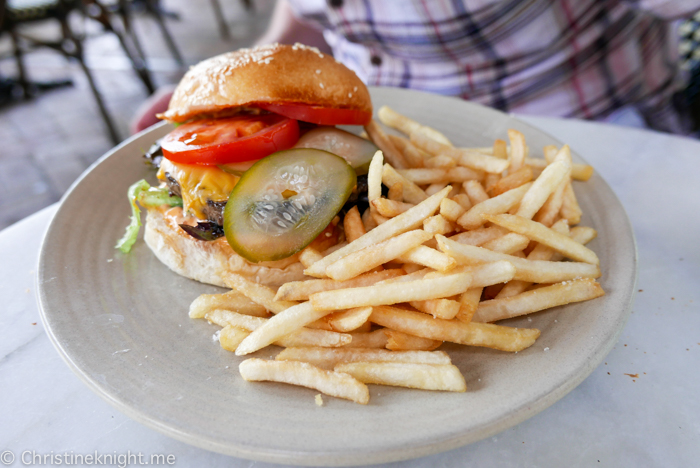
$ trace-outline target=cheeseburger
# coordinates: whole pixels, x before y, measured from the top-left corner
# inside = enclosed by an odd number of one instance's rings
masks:
[[[128,190],[133,211],[132,222],[117,247],[127,253],[136,239],[140,225],[139,205],[147,210],[144,240],[160,261],[179,274],[203,282],[222,286],[221,272],[233,271],[264,284],[275,285],[303,278],[303,267],[298,261],[298,253],[309,244],[321,251],[336,243],[339,235],[338,214],[358,197],[358,175],[361,181],[376,148],[371,142],[334,127],[338,125],[366,125],[371,120],[372,108],[368,89],[351,70],[314,48],[298,44],[291,46],[275,44],[227,53],[208,59],[191,68],[176,88],[166,111],[158,117],[177,125],[170,133],[156,143],[146,156],[157,168],[158,188],[140,180]]]

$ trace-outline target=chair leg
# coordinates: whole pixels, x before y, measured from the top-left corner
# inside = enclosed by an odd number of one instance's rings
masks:
[[[132,19],[128,4],[126,0],[118,0],[118,9],[125,32],[129,37],[136,51],[143,63],[146,63],[146,57],[137,34],[132,26]]]
[[[15,57],[18,74],[18,80],[23,92],[23,97],[26,99],[30,98],[32,94],[30,84],[27,77],[26,69],[24,65],[22,51],[19,42],[19,36],[13,27],[10,31],[13,45],[13,52]]]
[[[82,45],[81,41],[73,35],[66,17],[60,19],[64,39],[64,43],[68,42],[72,45],[72,50],[66,50],[64,46],[64,52],[66,55],[77,59],[81,67],[87,78],[90,87],[108,131],[110,138],[115,145],[121,141],[113,121],[105,105],[101,95],[96,86],[94,79],[90,70],[85,63]]]
[[[176,44],[165,23],[161,9],[159,4],[159,0],[146,0],[145,3],[147,9],[157,23],[160,29],[168,47],[170,50],[173,57],[181,67],[184,67],[184,61],[180,52]]]
[[[82,57],[79,57],[78,60],[88,80],[89,84],[98,106],[103,119],[107,128],[110,138],[115,145],[120,143],[121,139],[115,127],[115,125],[109,113],[99,92],[96,87],[95,83],[90,70],[86,65]]]
[[[214,10],[215,17],[217,21],[220,33],[222,39],[227,40],[230,38],[230,32],[224,16],[222,8],[220,4],[219,0],[211,0],[211,3]]]
[[[134,70],[145,86],[149,94],[153,94],[155,88],[149,71],[144,61],[133,54],[123,35],[113,26],[108,12],[101,3],[96,2],[91,5],[91,12],[90,17],[101,24],[107,31],[112,33],[117,37],[124,52],[130,61]]]

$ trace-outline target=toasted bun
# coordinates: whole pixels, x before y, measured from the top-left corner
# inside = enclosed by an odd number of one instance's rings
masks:
[[[297,255],[278,262],[265,262],[258,264],[252,264],[234,252],[224,238],[213,241],[198,241],[187,234],[177,225],[185,220],[181,209],[174,208],[166,211],[159,209],[148,209],[145,228],[145,242],[154,253],[158,259],[176,273],[191,279],[205,283],[225,287],[221,279],[221,272],[232,272],[240,274],[253,281],[273,287],[277,287],[286,282],[304,280],[303,265],[297,261]]]
[[[316,49],[301,44],[289,45],[272,44],[227,53],[206,60],[191,68],[181,80],[172,97],[167,111],[158,117],[174,122],[185,122],[200,114],[214,115],[242,107],[254,107],[258,103],[293,103],[373,112],[370,96],[366,87],[353,71],[338,62],[331,56],[322,53]]]

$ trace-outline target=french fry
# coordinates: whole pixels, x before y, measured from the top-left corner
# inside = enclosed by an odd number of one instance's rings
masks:
[[[371,210],[371,215],[377,224],[378,225],[384,224],[386,222],[390,219],[385,217],[381,215],[375,210]]]
[[[437,272],[429,272],[422,277],[428,279],[437,278],[459,273],[470,273],[472,276],[471,288],[488,286],[500,283],[504,283],[513,279],[517,271],[513,264],[504,260],[492,261],[487,263],[457,267],[447,273]]]
[[[379,124],[376,121],[372,120],[364,127],[370,138],[380,149],[383,153],[384,159],[395,168],[400,169],[408,167],[408,165],[402,153],[397,149]]]
[[[383,165],[384,158],[382,151],[377,151],[374,155],[369,166],[367,179],[368,189],[368,199],[370,203],[375,200],[381,198],[381,192]]]
[[[460,303],[450,299],[436,299],[421,301],[414,301],[410,302],[410,305],[421,312],[429,314],[436,318],[446,319],[449,320],[454,318],[460,312]]]
[[[449,169],[448,170],[446,176],[446,182],[455,184],[464,182],[469,181],[478,181],[484,178],[484,172],[476,170],[461,166],[459,166]]]
[[[460,309],[455,318],[461,322],[466,323],[470,323],[478,307],[482,295],[483,287],[477,287],[475,288],[471,288],[464,293],[460,295],[459,301],[460,305]]]
[[[513,233],[509,233],[480,245],[482,248],[506,254],[512,254],[521,251],[527,247],[529,243],[529,239],[522,235]]]
[[[442,345],[442,341],[420,337],[387,328],[383,328],[388,339],[387,338],[386,349],[394,351],[433,351]]]
[[[379,329],[368,332],[353,332],[349,333],[352,341],[350,343],[343,345],[343,348],[371,348],[376,349],[385,348],[389,339],[385,333],[386,329]]]
[[[455,230],[451,223],[441,215],[439,214],[428,218],[424,220],[423,226],[423,230],[433,235],[438,234],[447,234],[452,232]]]
[[[372,331],[372,326],[371,322],[367,321],[366,321],[358,327],[345,333],[355,334],[358,333],[368,333]]]
[[[491,149],[491,155],[498,158],[503,159],[508,159],[508,150],[507,145],[505,141],[501,139],[496,139],[494,142],[493,147],[488,149]],[[480,149],[474,149],[478,151]]]
[[[382,106],[378,111],[378,117],[382,123],[403,133],[409,135],[413,132],[420,133],[445,145],[452,146],[448,138],[440,132],[432,128],[421,124],[395,111],[387,106]]]
[[[410,167],[424,167],[424,160],[429,156],[414,146],[407,138],[401,136],[390,134],[387,135],[397,149],[402,152],[405,159]]]
[[[471,281],[471,273],[465,272],[432,279],[424,279],[406,282],[384,284],[365,287],[361,288],[345,289],[315,293],[310,296],[310,301],[315,309],[320,310],[347,309],[347,308],[391,304],[410,301],[416,301],[453,296],[461,293],[467,290]]]
[[[565,186],[560,213],[563,218],[567,219],[570,225],[574,225],[579,223],[582,215],[582,211],[579,205],[571,183],[570,183]]]
[[[490,324],[470,322],[466,324],[456,320],[445,320],[433,318],[423,313],[386,306],[374,307],[370,320],[375,323],[385,327],[426,338],[473,346],[487,347],[512,352],[521,351],[532,345],[540,334],[539,330],[535,329],[504,327]]]
[[[382,177],[382,182],[387,186],[391,186],[400,183],[403,189],[403,196],[405,201],[411,203],[416,204],[420,203],[428,198],[428,195],[417,185],[404,177],[399,173],[389,164],[385,164],[383,168]]]
[[[501,298],[513,296],[519,294],[527,289],[533,283],[529,282],[516,280],[512,280],[506,284],[496,296],[496,298]],[[532,251],[527,256],[527,260],[545,260],[543,261],[555,260],[554,257],[555,251],[546,245],[538,243]],[[569,232],[567,220],[563,219],[553,225],[552,229],[559,233],[568,235]]]
[[[413,263],[431,268],[442,272],[447,271],[454,267],[457,264],[455,260],[441,252],[423,245],[414,248],[405,253],[398,258],[399,261],[406,263]]]
[[[498,226],[492,226],[488,227],[482,227],[456,234],[448,238],[454,241],[468,245],[480,246],[490,241],[503,236],[509,232],[507,230]]]
[[[559,151],[553,162],[547,166],[532,184],[527,192],[523,197],[516,215],[531,219],[542,207],[547,199],[554,191],[561,182],[570,176],[572,163],[569,147],[565,144]]]
[[[327,317],[323,317],[323,318],[316,320],[305,325],[306,328],[315,329],[325,330],[330,331],[338,331],[333,329],[329,323],[324,319]]]
[[[465,211],[469,210],[472,206],[473,205],[470,199],[466,193],[460,193],[460,194],[453,196],[451,199],[460,204]]]
[[[278,340],[274,344],[285,347],[317,346],[328,347],[337,347],[349,345],[352,339],[352,335],[348,334],[318,329],[302,328]],[[267,319],[239,314],[234,312],[222,310],[215,310],[207,313],[205,318],[211,322],[223,327],[228,325],[237,326],[247,330],[251,332],[265,324]]]
[[[303,249],[300,253],[299,258],[300,263],[305,267],[308,267],[317,261],[323,258],[323,255],[311,246],[307,246],[307,247]]]
[[[335,280],[340,281],[347,280],[392,260],[400,256],[406,252],[420,245],[432,237],[432,234],[419,229],[406,232],[378,243],[353,252],[327,266],[325,271],[326,275]]]
[[[560,211],[564,200],[564,195],[567,185],[570,185],[570,179],[565,179],[559,184],[555,190],[546,201],[540,210],[536,214],[533,219],[544,226],[551,227],[560,215]]]
[[[489,173],[484,176],[483,182],[483,186],[487,193],[491,194],[491,191],[493,188],[502,178],[500,174],[495,174]]]
[[[478,322],[492,322],[523,315],[561,305],[593,299],[604,295],[604,291],[598,283],[590,279],[578,279],[539,288],[535,290],[527,291],[517,295],[500,299],[494,299],[480,303],[472,321]]]
[[[367,404],[369,400],[369,391],[367,386],[345,373],[324,370],[304,362],[286,361],[268,361],[256,358],[249,358],[240,363],[239,372],[246,381],[273,381],[312,388],[328,395],[346,399],[362,404]]]
[[[434,183],[429,185],[425,190],[426,195],[430,196],[436,193],[437,193],[443,189],[447,186],[447,182],[441,182],[439,183]],[[454,190],[453,188],[453,191],[447,196],[451,196],[451,195]]]
[[[440,208],[440,213],[443,217],[452,222],[456,222],[458,218],[467,211],[457,202],[448,198],[446,198],[441,201]]]
[[[518,216],[505,214],[495,215],[489,215],[487,214],[483,216],[487,220],[542,244],[546,245],[567,257],[579,261],[599,265],[599,260],[596,254],[591,250],[567,236],[534,221]]]
[[[513,189],[521,186],[533,180],[533,172],[531,166],[524,166],[519,169],[502,178],[491,188],[490,193],[492,197],[494,197]]]
[[[443,236],[437,235],[439,249],[449,255],[462,264],[476,264],[492,262],[498,260],[507,260],[517,269],[513,279],[541,283],[554,283],[579,278],[598,278],[601,274],[600,269],[597,265],[579,262],[532,261],[492,251],[479,247],[461,244],[450,240]]]
[[[394,183],[389,189],[387,195],[387,199],[394,201],[399,202],[403,200],[403,185],[400,183]]]
[[[207,312],[216,309],[223,309],[235,311],[242,314],[263,317],[267,317],[269,314],[266,308],[252,301],[237,291],[231,291],[221,294],[203,294],[199,296],[191,303],[189,311],[189,317],[194,319],[199,318],[204,318]]]
[[[487,222],[483,217],[484,214],[500,214],[506,212],[518,204],[534,184],[528,183],[497,196],[476,204],[456,221],[459,225],[468,230],[478,228]]]
[[[433,155],[442,154],[453,158],[457,161],[459,165],[492,173],[501,173],[508,168],[509,161],[482,154],[480,152],[451,147],[438,142],[417,132],[410,133],[410,141],[417,147]]]
[[[586,181],[593,175],[594,171],[593,167],[589,165],[579,164],[572,164],[571,177],[575,180],[582,181]],[[547,167],[548,163],[545,159],[537,158],[529,158],[529,157],[525,159],[525,164],[526,164],[534,169],[542,170]]]
[[[366,233],[372,230],[378,226],[378,224],[372,216],[372,210],[368,207],[362,215],[362,220]],[[308,268],[310,267],[305,267]]]
[[[575,241],[585,245],[586,244],[597,237],[597,231],[592,228],[584,226],[576,226],[570,229],[570,237],[575,240]]]
[[[490,198],[488,194],[482,185],[478,181],[474,180],[470,180],[463,183],[463,187],[465,191],[474,205],[482,203]]]
[[[371,307],[360,307],[332,313],[326,316],[322,319],[328,323],[333,331],[342,332],[340,333],[350,332],[359,328],[364,324],[368,322],[368,319],[371,313]]]
[[[402,267],[402,268],[406,273],[407,275],[423,269],[423,266],[418,264],[412,263],[404,263]]]
[[[292,333],[308,324],[317,320],[329,314],[331,310],[326,310],[320,311],[313,308],[310,302],[304,302],[288,308],[269,319],[261,326],[257,328],[247,337],[240,343],[236,350],[236,355],[244,355],[249,354],[265,347],[283,337]]]
[[[237,291],[247,297],[254,302],[263,306],[268,310],[276,314],[284,310],[297,304],[296,302],[286,301],[274,301],[275,291],[268,287],[251,281],[239,274],[228,272],[221,272],[222,279],[227,286]]]
[[[251,332],[239,326],[227,325],[219,332],[219,341],[222,348],[228,351],[235,352],[238,346]]]
[[[329,290],[368,286],[375,284],[382,281],[402,275],[403,271],[399,269],[388,269],[377,272],[367,273],[346,281],[338,281],[330,279],[319,279],[290,282],[283,284],[278,290],[274,300],[283,301],[303,301],[308,300],[309,296],[314,293]]]
[[[510,129],[507,131],[510,142],[510,146],[511,150],[510,155],[510,162],[509,171],[514,172],[519,170],[524,164],[526,147],[524,134],[516,130]]]
[[[366,233],[359,211],[357,206],[353,206],[345,215],[343,225],[346,238],[348,242],[352,242]],[[309,267],[310,265],[302,262],[305,267]],[[321,260],[319,259],[315,260],[316,261]]]
[[[449,169],[455,167],[457,164],[454,159],[444,155],[439,155],[431,157],[425,160],[424,165],[425,168],[432,168]]]
[[[410,230],[415,229],[421,225],[424,219],[431,215],[437,210],[442,199],[444,199],[452,188],[448,187],[441,192],[430,197],[409,210],[389,220],[383,224],[375,228],[353,242],[325,257],[308,268],[304,272],[307,276],[322,277],[326,276],[326,270],[327,266],[344,257],[352,253],[390,238],[394,236]]]
[[[286,348],[277,355],[275,360],[292,361],[302,361],[324,369],[332,369],[337,363],[364,362],[394,362],[441,365],[452,364],[449,357],[444,351],[391,351],[382,349],[360,348],[333,348],[307,347],[305,348]]]
[[[543,154],[546,161],[546,164],[552,163],[555,157],[558,152],[558,149],[556,145],[546,145],[543,149]],[[544,167],[543,165],[542,170]]]
[[[337,364],[334,370],[351,375],[360,381],[366,383],[414,388],[426,390],[461,392],[466,392],[466,383],[458,368],[451,364],[443,364],[439,365],[429,364],[374,362],[355,362]]]
[[[393,283],[413,281],[424,278],[426,275],[432,271],[434,271],[429,268],[424,268],[420,267],[419,269],[401,276],[396,277],[387,279],[375,284],[389,284]],[[402,268],[404,271],[408,265],[404,265]]]
[[[397,172],[406,179],[418,185],[425,185],[439,183],[446,183],[448,179],[448,169],[424,167],[426,168],[401,169]]]
[[[385,198],[379,198],[372,201],[371,204],[377,211],[381,215],[387,218],[392,218],[406,211],[415,206],[416,205],[403,202],[395,201]]]

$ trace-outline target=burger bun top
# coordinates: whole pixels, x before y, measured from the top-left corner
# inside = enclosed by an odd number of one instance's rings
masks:
[[[203,61],[191,68],[179,83],[170,101],[168,111],[157,116],[172,122],[183,123],[199,115],[215,116],[234,114],[242,108],[254,108],[259,103],[312,105],[322,107],[348,109],[372,112],[371,100],[367,88],[355,73],[329,55],[321,53],[318,49],[300,44],[291,45],[272,44],[226,53]]]

